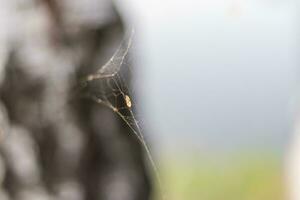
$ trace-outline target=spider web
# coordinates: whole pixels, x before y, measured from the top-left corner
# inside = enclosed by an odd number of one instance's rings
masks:
[[[126,61],[128,58],[128,54],[130,49],[132,45],[132,41],[134,32],[132,31],[131,35],[126,35],[121,43],[119,47],[109,61],[105,64],[98,70],[94,73],[88,75],[82,79],[81,84],[81,88],[88,87],[90,92],[87,94],[85,96],[91,99],[95,102],[103,106],[107,107],[116,113],[127,125],[142,145],[150,163],[154,171],[159,187],[161,194],[163,200],[165,197],[162,187],[161,179],[157,168],[148,145],[142,133],[141,128],[134,112],[136,104],[132,98],[132,96],[126,83],[125,84],[126,74],[124,78],[123,71],[123,66],[127,64]],[[127,75],[129,74],[127,71]]]

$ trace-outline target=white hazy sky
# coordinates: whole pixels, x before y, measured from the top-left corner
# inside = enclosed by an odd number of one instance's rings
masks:
[[[298,45],[297,30],[297,7],[295,1],[257,0],[212,0],[208,1],[178,0],[143,0],[115,0],[120,4],[123,15],[133,23],[137,31],[139,55],[141,59],[139,72],[140,88],[140,94],[146,117],[147,133],[157,141],[161,147],[181,149],[194,149],[205,150],[251,148],[268,148],[281,150],[286,145],[291,132],[292,114],[295,109],[292,102],[297,90],[296,78]]]

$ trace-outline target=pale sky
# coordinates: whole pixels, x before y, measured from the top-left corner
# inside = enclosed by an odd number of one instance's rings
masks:
[[[223,0],[201,1],[185,0],[149,1],[127,0],[121,10],[128,19],[134,24],[137,34],[140,64],[139,70],[140,92],[148,135],[153,138],[163,148],[211,150],[217,149],[262,148],[278,149],[280,152],[286,144],[291,133],[294,105],[297,87],[296,80],[298,46],[297,30],[297,19],[295,2],[275,0],[256,1],[236,0],[227,1]]]

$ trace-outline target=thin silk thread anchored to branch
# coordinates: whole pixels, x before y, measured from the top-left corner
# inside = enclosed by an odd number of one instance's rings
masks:
[[[143,146],[150,163],[154,171],[156,178],[158,182],[160,191],[162,196],[162,199],[166,199],[158,169],[155,163],[147,143],[142,133],[141,128],[134,114],[132,106],[134,105],[129,92],[128,88],[125,83],[120,73],[121,68],[124,64],[127,55],[132,44],[133,31],[130,36],[124,39],[123,40],[120,46],[114,54],[105,65],[104,65],[96,72],[85,77],[84,78],[81,83],[82,88],[87,86],[90,82],[95,81],[99,81],[101,91],[97,91],[94,93],[90,93],[86,96],[91,99],[97,103],[105,106],[112,110],[125,122],[132,132]],[[120,100],[124,102],[125,106],[117,106]],[[107,92],[107,88],[103,86],[105,85],[111,90]]]

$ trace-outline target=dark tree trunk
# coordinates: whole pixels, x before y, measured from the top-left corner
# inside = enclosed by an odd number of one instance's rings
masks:
[[[17,0],[10,8],[10,17],[17,19],[15,35],[10,37],[6,47],[7,61],[3,71],[4,75],[0,88],[1,99],[0,116],[0,121],[2,137],[1,143],[0,178],[2,185],[0,192],[0,199],[66,199],[79,200],[83,199],[92,200],[149,200],[150,184],[144,161],[143,149],[131,130],[112,110],[98,104],[89,99],[79,97],[77,87],[81,78],[96,71],[107,61],[117,48],[122,39],[124,32],[124,27],[114,8],[110,3],[104,0],[92,0],[93,5],[76,6],[81,0],[72,1],[62,0],[46,0],[32,1],[28,0],[26,5],[19,5]],[[87,87],[84,92],[89,92]]]

